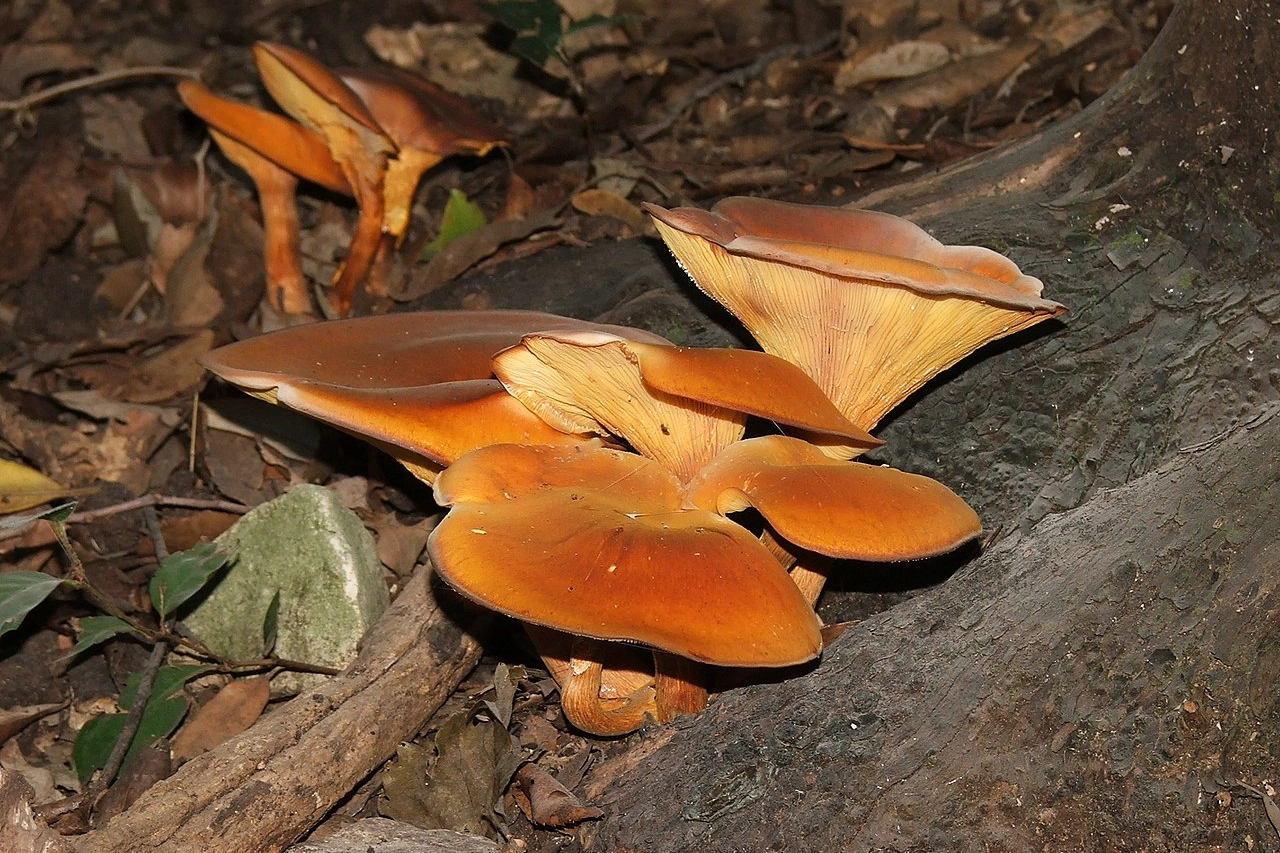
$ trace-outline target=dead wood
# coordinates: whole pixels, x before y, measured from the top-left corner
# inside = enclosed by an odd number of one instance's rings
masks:
[[[976,505],[999,544],[945,584],[845,632],[807,676],[729,693],[671,731],[639,738],[633,752],[662,737],[659,748],[600,767],[589,779],[588,795],[607,815],[577,836],[585,850],[866,850],[1185,849],[1214,846],[1280,850],[1257,792],[1280,758],[1280,707],[1274,687],[1280,643],[1273,544],[1280,532],[1278,447],[1280,378],[1280,277],[1273,206],[1280,179],[1273,154],[1280,107],[1256,98],[1274,79],[1280,24],[1265,3],[1182,3],[1147,57],[1116,90],[1077,117],[1030,140],[871,198],[875,205],[918,218],[944,240],[993,244],[1047,283],[1047,295],[1072,308],[1064,322],[983,354],[928,388],[881,433],[889,442],[877,458],[941,479]],[[913,567],[850,567],[845,590],[911,583]],[[838,618],[839,596],[823,612]]]
[[[448,697],[479,659],[479,644],[440,608],[430,571],[423,569],[414,577],[369,634],[355,663],[320,687],[304,693],[274,711],[243,734],[188,762],[172,777],[156,785],[104,828],[76,839],[76,849],[84,853],[200,850],[204,853],[281,850],[303,835],[373,770],[393,754],[398,743],[413,736]]]
[[[1242,790],[1274,776],[1280,704],[1275,688],[1280,646],[1274,543],[1280,538],[1280,407],[1272,405],[1250,424],[1202,450],[1188,451],[1155,472],[1008,539],[944,585],[843,633],[818,668],[803,678],[726,695],[639,764],[603,765],[585,793],[609,815],[586,834],[586,849],[1081,850],[1142,839],[1153,849],[1234,848],[1250,835],[1265,850],[1278,849],[1261,801],[1238,798]],[[1215,796],[1235,791],[1235,805],[1224,809]]]

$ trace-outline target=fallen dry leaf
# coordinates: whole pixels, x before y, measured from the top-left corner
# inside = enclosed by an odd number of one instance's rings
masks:
[[[183,762],[213,748],[250,727],[261,715],[270,697],[270,678],[263,676],[235,679],[227,684],[208,702],[197,710],[191,718],[175,735],[172,742],[172,753],[175,761]]]
[[[426,828],[444,828],[496,837],[498,824],[495,806],[522,758],[520,750],[504,727],[494,719],[478,714],[475,709],[450,716],[435,737],[435,762],[431,765],[432,749],[407,743],[397,750],[397,759],[381,774],[386,799],[381,810],[384,815]]]
[[[31,807],[31,788],[18,773],[0,768],[0,826],[4,826],[4,842],[6,850],[21,851],[39,851],[43,853],[68,853],[71,848],[59,835],[35,819]]]
[[[127,401],[138,403],[157,403],[171,399],[192,389],[205,378],[206,373],[196,360],[212,348],[215,334],[209,329],[201,329],[191,336],[147,359],[134,370],[119,391],[120,396]]]
[[[621,221],[637,234],[646,232],[650,227],[649,218],[635,205],[622,196],[607,190],[596,188],[589,188],[575,194],[571,200],[573,207],[582,213],[592,216],[607,216]]]
[[[65,242],[81,221],[89,193],[79,174],[83,152],[82,134],[77,124],[68,116],[56,111],[46,111],[38,128],[37,146],[41,154],[31,162],[23,162],[22,154],[6,152],[7,161],[0,170],[0,285],[26,278],[42,264],[50,251]]]
[[[597,820],[605,815],[601,809],[586,804],[564,786],[549,772],[533,763],[526,763],[516,772],[515,779],[518,787],[514,790],[516,801],[534,826],[557,828],[569,827],[588,820]]]
[[[77,494],[83,494],[84,490],[68,489],[40,472],[14,461],[0,459],[0,514],[19,512],[61,498]],[[2,732],[3,717],[0,717],[0,732]]]
[[[536,232],[554,226],[557,216],[556,210],[542,210],[523,219],[494,222],[455,239],[442,249],[431,261],[408,278],[400,291],[390,294],[392,298],[401,301],[413,301],[429,294],[471,267],[494,254],[504,244],[523,239]]]
[[[8,740],[32,722],[64,707],[65,705],[58,703],[0,709],[0,744]]]

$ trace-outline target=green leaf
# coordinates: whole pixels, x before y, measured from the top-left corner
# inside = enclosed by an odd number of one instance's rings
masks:
[[[179,690],[188,681],[215,668],[207,665],[187,664],[164,666],[158,672],[152,687],[150,701],[167,699]],[[122,708],[128,710],[132,707],[141,677],[141,673],[136,673],[127,680],[119,701]]]
[[[428,260],[437,254],[453,241],[486,225],[487,220],[481,208],[469,199],[461,190],[455,188],[450,190],[450,195],[443,212],[440,233],[422,252],[421,260]]]
[[[16,629],[30,611],[40,604],[63,581],[40,572],[16,571],[12,572],[0,572],[0,635]]]
[[[228,555],[220,551],[211,543],[201,543],[187,551],[171,554],[162,561],[150,584],[150,596],[162,622],[192,596],[204,588],[214,574],[226,565],[229,559]]]
[[[187,704],[185,697],[173,695],[190,679],[211,669],[205,665],[164,666],[158,672],[137,733],[127,753],[122,769],[126,768],[138,752],[157,740],[172,734],[186,714]],[[81,783],[87,782],[95,772],[104,767],[116,742],[121,738],[126,714],[111,714],[92,718],[81,729],[72,748],[72,759]],[[128,709],[136,696],[141,673],[135,673],[128,681],[120,699],[121,707]]]
[[[563,9],[553,0],[501,0],[501,2],[485,3],[479,4],[482,10],[493,17],[500,23],[518,34],[528,31],[540,31],[545,25],[544,20],[553,19],[558,25]]]
[[[74,500],[69,502],[48,508],[37,512],[20,515],[13,515],[0,518],[0,530],[19,529],[38,519],[47,519],[56,526],[62,525],[73,514],[77,504]]]
[[[564,10],[555,0],[503,0],[502,2],[481,4],[481,8],[517,35],[511,47],[512,52],[542,67],[550,56],[557,52],[565,34],[563,26]]]
[[[263,622],[263,646],[262,653],[264,657],[271,655],[274,649],[278,632],[278,621],[280,602],[280,591],[276,590],[267,608]]]
[[[112,616],[95,616],[80,618],[81,635],[68,656],[72,657],[100,643],[120,634],[132,632],[132,627],[122,619]]]

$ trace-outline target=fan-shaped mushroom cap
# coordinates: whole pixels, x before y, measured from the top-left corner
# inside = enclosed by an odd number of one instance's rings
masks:
[[[646,204],[668,246],[699,286],[738,317],[765,350],[797,364],[812,376],[851,421],[867,430],[932,377],[986,343],[1063,313],[1063,306],[1039,297],[1043,285],[997,253],[975,246],[944,246],[909,221],[880,212],[805,206],[758,199],[734,198],[722,201],[710,211],[688,208],[669,210]]]
[[[586,439],[558,432],[513,399],[491,375],[491,355],[515,343],[529,331],[543,329],[608,329],[660,341],[647,333],[530,311],[442,311],[373,316],[293,327],[224,346],[205,355],[201,361],[209,369],[251,394],[296,410],[370,440],[392,453],[417,475],[430,482],[439,466],[474,448],[498,442],[581,442]]]
[[[659,462],[683,479],[688,479],[720,449],[741,438],[747,414],[839,437],[860,451],[881,443],[843,417],[811,379],[790,363],[762,352],[727,349],[700,349],[641,343],[594,330],[534,333],[494,359],[494,372],[512,394],[558,429],[571,432],[609,433],[626,439],[640,454]]]
[[[817,618],[779,564],[747,530],[709,511],[686,509],[682,484],[659,464],[631,453],[579,447],[493,445],[462,456],[435,481],[436,499],[452,508],[431,536],[429,547],[434,565],[445,580],[468,597],[520,620],[594,638],[637,642],[695,660],[725,666],[787,666],[814,658],[822,648]]]
[[[339,193],[351,195],[350,186],[330,154],[327,146],[320,136],[291,119],[219,96],[198,81],[184,80],[177,85],[178,93],[188,108],[217,132],[251,149],[259,155],[298,177]]]
[[[446,157],[457,154],[484,155],[494,148],[510,144],[506,132],[484,116],[465,100],[414,74],[394,67],[365,69],[341,69],[336,73],[362,101],[378,124],[397,146],[397,152],[388,162],[384,183],[385,197],[384,230],[400,240],[407,230],[414,194],[422,174]]]
[[[832,459],[808,443],[785,436],[766,436],[732,444],[700,471],[687,488],[691,504],[723,515],[754,506],[780,537],[803,548],[833,557],[871,561],[895,561],[917,559],[945,553],[981,534],[981,520],[963,500],[941,484],[929,478],[885,467]]]

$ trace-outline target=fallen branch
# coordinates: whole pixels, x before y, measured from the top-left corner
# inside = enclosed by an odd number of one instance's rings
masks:
[[[238,853],[247,849],[263,853],[282,850],[309,830],[374,769],[393,754],[398,743],[414,735],[447,698],[479,659],[480,646],[440,609],[429,571],[420,570],[369,634],[357,660],[340,675],[281,706],[243,734],[188,762],[173,776],[157,784],[107,826],[73,840],[78,853],[132,853],[200,850],[204,853]]]

